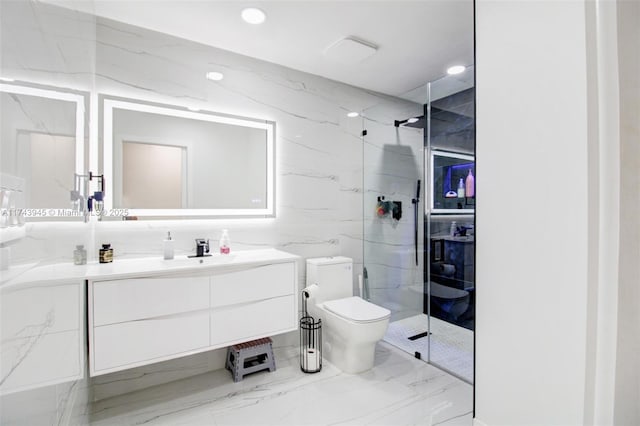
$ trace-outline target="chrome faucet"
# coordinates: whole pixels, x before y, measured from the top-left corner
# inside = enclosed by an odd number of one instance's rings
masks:
[[[197,238],[196,240],[195,238],[196,244],[196,253],[195,257],[198,257],[211,256],[208,254],[210,250],[209,244],[209,240],[208,239],[206,240],[201,238]]]

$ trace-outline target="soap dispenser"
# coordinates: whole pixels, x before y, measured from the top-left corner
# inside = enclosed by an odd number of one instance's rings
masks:
[[[229,236],[228,231],[227,229],[223,229],[221,237],[219,243],[219,247],[221,255],[222,254],[229,254],[230,252],[230,240]]]
[[[460,178],[457,191],[457,197],[460,198],[465,198],[465,184],[463,180],[463,178]]]
[[[163,242],[164,259],[166,260],[170,260],[174,258],[174,241],[171,236],[169,231],[167,237]]]

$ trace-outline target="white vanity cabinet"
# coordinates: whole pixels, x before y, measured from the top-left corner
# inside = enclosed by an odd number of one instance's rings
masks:
[[[193,263],[193,268],[163,271],[147,271],[144,276],[136,276],[135,272],[128,272],[126,277],[111,279],[88,279],[90,376],[95,376],[228,346],[232,344],[297,330],[297,257],[273,249],[254,254],[240,254],[223,263]]]
[[[297,310],[295,306],[295,288],[296,274],[295,263],[283,263],[274,265],[258,266],[244,271],[232,272],[213,276],[211,281],[211,343],[218,347],[289,331],[296,328]]]
[[[90,363],[92,376],[172,358],[176,355],[207,348],[209,344],[209,277],[149,277],[91,282],[89,287],[90,309]]]

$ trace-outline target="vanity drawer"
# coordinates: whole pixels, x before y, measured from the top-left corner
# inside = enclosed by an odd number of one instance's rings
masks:
[[[280,297],[229,307],[221,307],[211,310],[211,346],[217,346],[231,344],[252,339],[259,338],[294,330],[297,328],[297,322],[294,295]]]
[[[183,277],[179,278],[169,277],[162,278],[142,278],[92,282],[91,295],[93,303],[93,327],[176,314],[178,313],[209,309],[209,277]]]
[[[283,263],[260,266],[245,270],[212,276],[211,293],[211,306],[216,307],[256,301],[275,297],[293,294],[295,282],[295,263]]]
[[[209,312],[205,311],[170,317],[166,317],[95,327],[92,334],[93,354],[92,375],[96,375],[172,358],[177,354],[182,354],[209,347]]]

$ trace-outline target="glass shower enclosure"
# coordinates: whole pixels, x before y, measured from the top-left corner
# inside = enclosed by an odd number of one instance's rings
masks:
[[[397,98],[385,99],[363,112],[363,274],[362,293],[364,298],[391,310],[391,319],[384,341],[418,358],[431,363],[473,384],[473,341],[475,309],[475,160],[474,67],[469,65],[463,75],[444,77]]]

